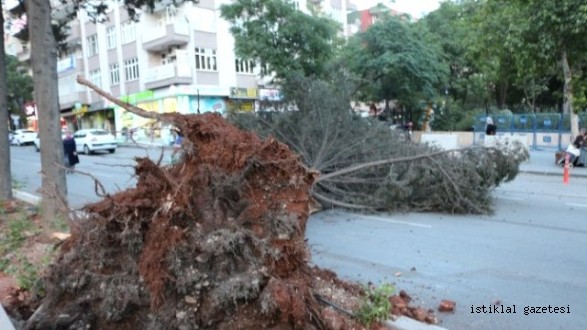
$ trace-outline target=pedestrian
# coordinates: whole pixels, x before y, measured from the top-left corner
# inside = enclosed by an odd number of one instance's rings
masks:
[[[181,150],[183,142],[183,135],[179,129],[174,129],[173,131],[175,132],[176,136],[173,146],[173,150],[171,156],[171,163],[174,164],[178,162],[181,158],[182,154],[181,155]]]
[[[369,116],[373,117],[377,117],[379,113],[379,111],[376,106],[375,104],[371,104],[370,108],[369,109]]]
[[[79,160],[76,149],[76,143],[74,138],[69,130],[68,130],[65,137],[63,141],[64,157],[64,162],[66,169],[67,167],[66,174],[74,173],[75,165],[79,163]]]
[[[485,130],[486,135],[492,136],[496,135],[496,132],[497,128],[493,121],[493,119],[489,116],[487,116],[486,121],[486,132]]]
[[[587,163],[587,129],[585,128],[581,128],[578,135],[577,136],[574,141],[573,144],[576,148],[580,150],[579,157],[578,157],[576,166],[580,167],[584,167]]]
[[[123,137],[125,142],[128,142],[129,136],[128,138],[129,132],[128,127],[126,126],[124,126],[121,131],[121,133]]]
[[[412,141],[413,129],[413,124],[410,120],[408,123],[404,125],[404,129],[406,133],[406,136],[408,141]]]

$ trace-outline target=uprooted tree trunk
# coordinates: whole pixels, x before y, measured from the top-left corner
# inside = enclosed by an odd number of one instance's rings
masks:
[[[180,162],[170,166],[161,166],[146,158],[137,158],[136,174],[138,181],[135,188],[105,196],[103,200],[85,207],[86,218],[71,223],[71,237],[64,242],[58,260],[48,268],[44,283],[46,295],[40,307],[27,322],[28,329],[68,328],[119,329],[308,329],[363,328],[349,314],[358,308],[360,290],[354,285],[339,281],[333,273],[310,267],[308,263],[309,252],[304,236],[310,201],[310,190],[317,174],[307,168],[287,146],[273,139],[262,140],[252,133],[238,130],[217,114],[191,115],[150,113],[114,99],[85,80],[78,78],[79,82],[89,86],[108,99],[136,114],[170,123],[180,129],[184,136],[185,155]]]

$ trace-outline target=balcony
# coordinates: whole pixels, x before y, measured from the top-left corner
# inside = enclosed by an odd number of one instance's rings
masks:
[[[193,80],[192,68],[188,65],[174,64],[169,64],[147,69],[145,77],[145,89],[153,89],[180,84],[191,84]]]
[[[189,41],[189,26],[187,22],[180,20],[177,22],[170,22],[158,24],[155,27],[147,28],[143,34],[143,48],[147,51],[158,52],[170,48],[168,47],[186,45]]]

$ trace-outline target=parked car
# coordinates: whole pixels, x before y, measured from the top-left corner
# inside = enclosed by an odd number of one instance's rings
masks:
[[[9,130],[8,135],[9,144],[12,144],[12,140],[14,135],[14,132],[10,131]]]
[[[36,152],[40,152],[40,148],[41,146],[39,134],[37,134],[33,143],[34,143],[34,147]],[[64,139],[66,135],[66,131],[62,130],[61,136],[62,140]]]
[[[10,144],[14,144],[19,146],[22,145],[27,144],[34,143],[34,140],[37,134],[35,131],[24,129],[18,129],[13,132],[13,136]]]
[[[107,150],[111,153],[114,153],[117,147],[117,143],[116,138],[112,134],[105,130],[101,129],[83,129],[76,132],[73,136],[76,141],[76,148],[78,152],[83,152],[88,155],[98,150]]]

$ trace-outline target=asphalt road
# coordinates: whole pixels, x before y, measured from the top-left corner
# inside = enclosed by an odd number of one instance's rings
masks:
[[[583,329],[587,323],[587,282],[585,278],[587,271],[586,246],[587,238],[587,178],[573,178],[568,186],[561,184],[561,177],[521,174],[514,181],[495,190],[495,214],[480,216],[458,216],[424,213],[363,215],[336,211],[325,211],[312,216],[307,226],[307,235],[312,251],[312,261],[317,265],[334,270],[343,278],[373,283],[392,282],[412,295],[416,304],[435,309],[443,298],[457,301],[457,311],[453,314],[440,314],[442,326],[452,329]],[[134,185],[132,163],[135,156],[149,156],[156,160],[161,154],[161,149],[119,148],[115,154],[81,155],[78,169],[96,176],[110,193]],[[13,176],[23,185],[18,189],[34,194],[40,186],[40,154],[35,152],[32,147],[11,147]],[[75,207],[97,200],[92,179],[80,174],[67,175],[70,204]],[[516,314],[471,313],[471,307],[488,307],[497,302],[506,307],[516,306]],[[524,307],[549,307],[562,306],[571,313],[524,314]]]
[[[312,217],[307,228],[314,264],[335,270],[342,278],[374,283],[391,282],[413,296],[416,304],[436,309],[441,299],[450,299],[458,302],[455,314],[439,314],[443,327],[451,329],[584,329],[587,322],[587,282],[585,277],[587,273],[586,245],[587,239],[587,178],[575,178],[570,185],[562,185],[560,177],[521,174],[515,181],[497,189],[495,193],[495,214],[482,216],[457,216],[419,213],[362,215],[335,211],[322,212]],[[524,315],[524,306],[543,307],[563,306],[570,314],[552,313]],[[486,313],[471,313],[484,305],[488,308],[495,303],[508,307],[516,306],[516,314]]]
[[[132,167],[134,163],[134,157],[142,157],[147,156],[157,161],[162,151],[156,148],[148,149],[121,147],[113,154],[105,153],[98,153],[91,155],[79,155],[81,163],[76,166],[76,170],[91,174],[99,180],[108,194],[136,185],[136,181],[133,177],[134,171]],[[40,158],[40,153],[34,151],[33,146],[11,146],[11,164],[13,178],[16,182],[19,190],[29,193],[39,195],[37,191],[41,185],[41,177],[39,173],[41,169]],[[96,201],[100,199],[95,193],[94,181],[91,177],[77,173],[67,175],[68,195],[70,207],[78,208],[87,203]],[[167,149],[163,160],[169,160]]]

